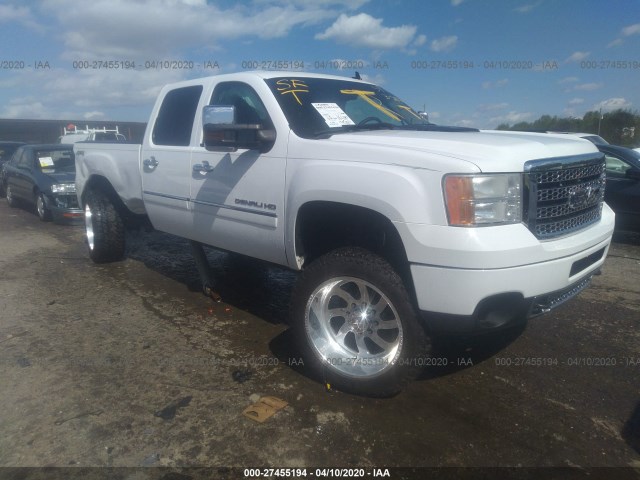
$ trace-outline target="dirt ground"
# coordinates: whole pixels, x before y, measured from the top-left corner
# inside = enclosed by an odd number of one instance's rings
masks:
[[[445,366],[428,368],[422,378],[392,399],[369,399],[326,390],[322,384],[305,376],[289,338],[286,322],[293,273],[229,254],[207,251],[224,301],[216,304],[200,293],[197,272],[185,241],[158,232],[129,234],[128,259],[118,263],[97,266],[88,259],[81,228],[42,223],[27,209],[10,209],[2,200],[0,211],[0,478],[26,478],[46,471],[42,467],[137,467],[117,478],[147,478],[144,467],[211,467],[221,474],[246,478],[243,467],[306,468],[317,476],[316,467],[356,467],[366,469],[365,476],[375,475],[374,468],[411,467],[574,467],[574,472],[592,472],[594,467],[617,467],[608,478],[637,478],[640,464],[640,234],[617,234],[601,276],[580,296],[551,313],[531,320],[524,331],[478,338],[436,340],[436,355]],[[244,409],[266,394],[285,400],[289,405],[261,424],[241,415]],[[34,470],[13,467],[41,467]]]

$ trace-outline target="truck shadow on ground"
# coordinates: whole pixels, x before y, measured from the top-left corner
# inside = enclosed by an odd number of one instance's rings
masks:
[[[291,290],[296,277],[296,273],[258,260],[205,247],[210,266],[210,273],[215,283],[214,289],[222,298],[223,302],[260,318],[272,324],[287,323]],[[148,268],[186,286],[189,291],[202,293],[202,285],[188,241],[171,235],[159,232],[134,232],[127,232],[127,257],[141,262]]]
[[[224,303],[258,317],[272,324],[288,324],[291,292],[297,276],[295,272],[257,260],[239,255],[206,248],[211,274],[215,282],[215,289]],[[441,336],[433,338],[431,356],[426,362],[420,379],[425,380],[452,374],[477,365],[496,355],[519,337],[527,326],[523,322],[517,326],[506,330],[473,336]],[[148,268],[184,285],[192,292],[203,291],[188,241],[168,234],[155,232],[128,232],[127,237],[127,257],[141,262]],[[279,361],[302,374],[307,375],[302,364],[297,361],[300,357],[289,329],[271,340],[269,348]]]

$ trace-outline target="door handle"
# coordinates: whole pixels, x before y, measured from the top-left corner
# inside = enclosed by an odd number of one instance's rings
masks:
[[[204,161],[200,164],[194,164],[192,168],[194,172],[203,172],[207,173],[213,171],[214,167],[210,165],[208,161]]]
[[[152,156],[148,159],[144,159],[143,161],[143,165],[150,168],[154,168],[158,166],[159,162],[155,159],[156,158]]]

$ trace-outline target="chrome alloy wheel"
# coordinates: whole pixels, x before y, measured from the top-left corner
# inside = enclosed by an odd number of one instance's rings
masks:
[[[86,234],[88,245],[90,250],[93,250],[95,245],[94,236],[93,224],[92,217],[92,213],[89,205],[87,204],[85,207],[85,226]]]
[[[38,215],[41,219],[45,218],[47,214],[44,197],[43,194],[38,194],[36,201],[36,207]]]
[[[321,284],[310,296],[305,309],[305,329],[311,344],[323,360],[326,367],[334,369],[347,376],[359,378],[364,378],[377,376],[395,364],[402,350],[403,338],[402,324],[396,309],[384,293],[372,284],[361,279],[350,277],[335,277]]]

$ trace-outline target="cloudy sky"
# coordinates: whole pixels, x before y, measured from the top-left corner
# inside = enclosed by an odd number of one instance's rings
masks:
[[[591,109],[640,108],[640,0],[341,0],[248,0],[241,3],[227,0],[56,0],[26,1],[0,0],[0,118],[146,121],[159,88],[165,83],[215,74],[261,68],[284,68],[352,76],[357,69],[364,78],[377,82],[419,110],[426,109],[434,122],[492,128],[499,124],[538,119],[539,115],[580,116]]]

